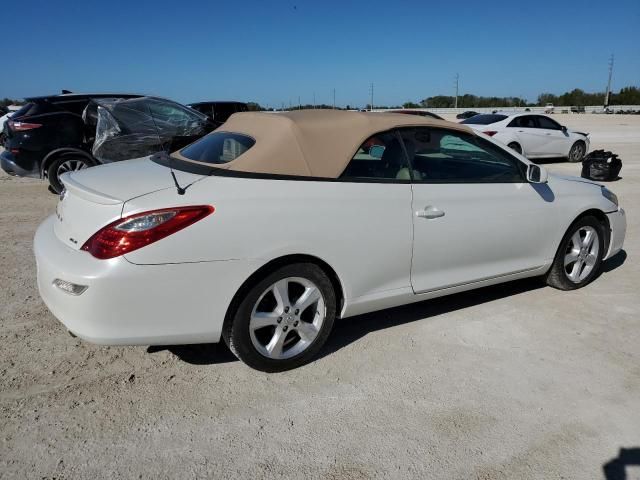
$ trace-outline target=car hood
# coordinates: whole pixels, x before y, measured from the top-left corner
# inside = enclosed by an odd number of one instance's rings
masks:
[[[142,158],[102,165],[79,171],[64,174],[61,178],[67,190],[71,191],[89,201],[101,204],[111,204],[122,203],[143,195],[168,188],[176,188],[170,169],[150,160],[150,156]],[[177,182],[183,187],[204,178],[204,176],[178,170],[174,170]]]
[[[563,181],[567,181],[588,184],[590,184],[601,189],[601,185],[595,182],[581,177],[566,175],[555,174],[549,173],[549,178],[558,180]]]

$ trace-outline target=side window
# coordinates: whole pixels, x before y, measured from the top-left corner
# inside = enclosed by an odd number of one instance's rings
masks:
[[[538,128],[554,130],[561,130],[561,126],[558,123],[551,119],[547,117],[543,116],[537,116],[536,118],[538,122]]]
[[[80,100],[70,101],[56,102],[55,104],[57,107],[69,112],[79,115],[81,115],[88,104],[90,100]]]
[[[511,183],[524,181],[523,176],[523,164],[500,148],[485,140],[467,133],[433,128],[413,128],[400,130],[401,136],[411,162],[411,174],[414,181],[426,183]]]
[[[384,132],[368,138],[359,148],[340,177],[344,180],[368,180],[372,181],[381,180],[411,180],[406,157],[400,141],[395,132]]]
[[[537,126],[535,119],[535,117],[528,115],[516,117],[509,123],[508,127],[527,128],[536,128]]]

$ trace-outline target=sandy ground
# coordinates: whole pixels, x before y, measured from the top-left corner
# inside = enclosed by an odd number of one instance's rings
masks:
[[[640,447],[640,269],[636,260],[640,252],[640,221],[636,215],[640,201],[640,116],[556,115],[567,126],[592,133],[592,146],[616,150],[624,160],[622,179],[610,185],[628,212],[629,229],[624,253],[607,262],[603,276],[587,288],[569,294],[544,287],[538,281],[522,281],[340,321],[320,359],[296,371],[270,375],[253,371],[234,359],[222,344],[162,349],[98,347],[70,337],[41,302],[36,289],[32,239],[37,224],[53,211],[56,200],[40,181],[0,176],[0,285],[0,478],[297,478],[580,479],[603,478],[603,465],[617,457],[621,448]],[[549,171],[578,174],[579,165],[548,162]]]

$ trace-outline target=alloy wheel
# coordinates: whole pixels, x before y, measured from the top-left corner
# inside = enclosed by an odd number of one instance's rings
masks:
[[[291,358],[305,351],[316,339],[326,318],[325,300],[319,287],[309,280],[301,277],[289,277],[277,281],[269,287],[261,294],[253,308],[249,324],[249,330],[251,341],[255,349],[262,355],[270,359],[279,360]]]
[[[579,283],[585,280],[589,276],[597,262],[600,245],[598,234],[595,228],[588,226],[582,226],[570,237],[564,257],[564,270],[567,277],[572,283]]]
[[[75,159],[70,159],[72,160],[67,160],[63,162],[58,166],[57,173],[58,177],[63,174],[72,171],[78,171],[87,168],[87,164],[83,160]]]
[[[584,152],[584,146],[580,143],[576,143],[572,148],[570,155],[570,160],[574,162],[578,162],[579,161],[583,158]]]

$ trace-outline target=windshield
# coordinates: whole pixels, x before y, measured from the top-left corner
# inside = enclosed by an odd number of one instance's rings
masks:
[[[255,140],[248,136],[236,133],[228,132],[214,132],[204,137],[184,148],[179,152],[181,156],[188,160],[211,164],[224,164],[236,159],[248,150],[255,144]]]
[[[507,118],[507,115],[495,114],[480,114],[472,117],[461,122],[463,124],[487,125],[492,124],[498,122]]]

